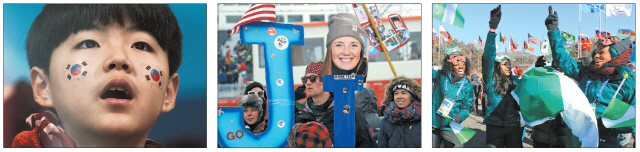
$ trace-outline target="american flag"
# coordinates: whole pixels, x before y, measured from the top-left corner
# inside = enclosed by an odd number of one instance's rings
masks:
[[[479,37],[478,44],[484,47],[484,44],[480,36]]]
[[[537,45],[541,44],[540,43],[540,41],[536,40],[532,35],[528,33],[528,41]]]
[[[252,4],[249,9],[241,18],[238,22],[233,28],[230,32],[229,35],[233,34],[238,33],[240,29],[238,28],[243,25],[251,22],[263,20],[270,20],[275,22],[276,20],[275,5],[273,4]]]

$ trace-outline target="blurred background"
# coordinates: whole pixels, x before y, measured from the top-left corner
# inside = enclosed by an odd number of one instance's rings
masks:
[[[157,141],[168,147],[206,147],[207,133],[206,73],[206,33],[207,27],[206,4],[169,4],[179,23],[183,37],[183,58],[182,63],[178,71],[181,79],[175,108],[171,112],[161,114],[147,137]],[[4,91],[3,125],[4,137],[4,147],[10,147],[14,137],[20,132],[31,129],[24,121],[31,113],[41,112],[46,109],[34,102],[29,77],[30,68],[28,64],[25,47],[25,41],[31,24],[44,6],[43,4],[4,4],[4,79],[3,83]]]

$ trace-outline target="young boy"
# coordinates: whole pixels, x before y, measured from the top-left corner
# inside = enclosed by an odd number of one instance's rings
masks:
[[[13,147],[164,147],[163,145],[146,137],[161,113],[170,112],[174,107],[179,84],[179,77],[176,72],[181,62],[182,35],[176,18],[168,5],[46,5],[31,25],[26,41],[27,56],[31,68],[30,78],[35,101],[39,104],[56,110],[58,118],[52,113],[47,111],[41,114],[33,114],[27,118],[27,122],[34,130],[19,133],[14,140]]]

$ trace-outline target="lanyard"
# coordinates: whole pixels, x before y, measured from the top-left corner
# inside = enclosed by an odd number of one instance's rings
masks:
[[[466,81],[467,80],[463,78],[462,81],[462,83],[460,87],[455,96],[454,100],[457,99],[458,96]],[[448,83],[446,83],[445,81],[445,99],[446,97],[446,96],[448,92]],[[448,78],[447,76],[446,80],[448,80],[446,81],[450,83],[449,79]]]
[[[596,100],[599,98],[604,88],[610,79],[606,79],[605,81],[600,88],[598,93],[595,96],[595,100]],[[589,78],[587,82],[587,86],[586,84],[584,95],[585,94],[586,96],[588,91],[589,85],[591,82],[591,78]],[[595,101],[593,101],[595,102],[597,101]]]
[[[466,81],[467,80],[463,78],[462,83],[454,98],[454,100],[457,99],[458,96]]]

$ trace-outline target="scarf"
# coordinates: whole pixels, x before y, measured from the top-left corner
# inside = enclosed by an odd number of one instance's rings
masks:
[[[267,127],[265,126],[267,126],[267,122],[266,121],[262,121],[262,122],[254,124],[254,125],[245,125],[246,129],[250,131],[255,134],[259,134],[265,131]],[[244,123],[246,124],[246,122]]]
[[[602,66],[598,66],[595,64],[595,60],[590,63],[588,72],[587,73],[591,79],[600,79],[604,78],[609,75],[612,75],[615,71],[615,67],[629,63],[631,63],[629,59],[632,54],[632,49],[630,48],[626,50],[623,53],[618,56],[613,58]]]
[[[451,82],[452,84],[462,80],[464,77],[462,77],[455,73],[452,72],[450,73],[451,77]]]
[[[403,109],[398,108],[398,106],[393,102],[389,104],[389,107],[387,107],[384,113],[385,118],[390,122],[395,124],[407,122],[421,119],[421,103],[416,100],[414,100],[409,106]]]

